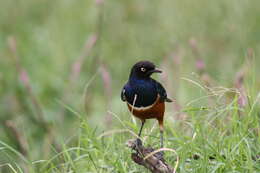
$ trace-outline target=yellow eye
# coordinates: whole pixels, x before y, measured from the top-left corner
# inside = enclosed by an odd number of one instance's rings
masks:
[[[146,71],[146,69],[142,67],[141,66],[141,71],[144,72]]]

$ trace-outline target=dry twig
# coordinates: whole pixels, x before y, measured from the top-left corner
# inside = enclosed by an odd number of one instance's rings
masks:
[[[139,165],[142,165],[153,173],[175,173],[176,171],[176,169],[174,169],[166,163],[161,153],[159,152],[158,152],[154,154],[151,153],[155,151],[156,150],[148,146],[147,148],[143,146],[141,141],[140,140],[129,140],[126,145],[135,151],[135,153],[132,153],[131,157],[133,161]]]

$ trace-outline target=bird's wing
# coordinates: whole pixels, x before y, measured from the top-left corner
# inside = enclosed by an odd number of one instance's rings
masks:
[[[170,102],[172,102],[172,100],[167,97],[167,93],[164,87],[158,82],[154,80],[156,84],[156,89],[158,93],[160,96],[161,101]]]
[[[126,100],[125,91],[125,87],[124,87],[121,92],[121,99],[124,103]]]

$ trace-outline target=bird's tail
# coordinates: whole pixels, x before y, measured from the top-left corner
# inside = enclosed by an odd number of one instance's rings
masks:
[[[172,102],[174,101],[168,98],[166,98],[165,101],[168,102]]]

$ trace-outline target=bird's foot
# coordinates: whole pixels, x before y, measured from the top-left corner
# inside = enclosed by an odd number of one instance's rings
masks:
[[[156,155],[158,159],[163,160],[164,158],[164,151],[161,151],[155,154]]]
[[[143,146],[142,147],[142,142],[140,138],[136,138],[138,139],[133,139],[128,141],[126,144],[129,148],[132,148],[132,150],[138,150],[139,151]]]
[[[136,142],[136,146],[138,147],[142,146],[142,140],[139,138],[137,138],[135,142]]]
[[[164,157],[164,152],[162,151],[159,152],[155,154],[157,154],[157,158],[161,160],[164,160],[163,155]]]

